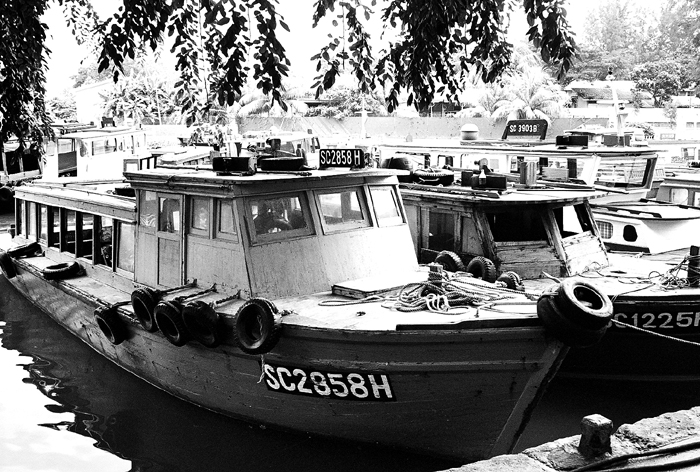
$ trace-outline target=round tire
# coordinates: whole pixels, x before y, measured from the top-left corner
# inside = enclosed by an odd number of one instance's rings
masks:
[[[438,169],[417,169],[412,173],[414,182],[427,185],[437,185],[450,186],[454,181],[454,173],[448,170]]]
[[[608,296],[599,291],[597,287],[586,281],[574,278],[566,278],[560,284],[557,290],[554,298],[559,310],[574,323],[590,329],[598,329],[608,325],[613,315],[613,305]]]
[[[3,252],[0,255],[0,268],[3,274],[8,280],[13,278],[17,275],[16,268],[12,259],[7,253]]]
[[[123,342],[126,338],[127,332],[126,327],[123,321],[119,316],[115,308],[98,307],[94,312],[95,320],[103,334],[112,344],[117,345]]]
[[[48,266],[42,270],[42,275],[48,280],[58,280],[73,277],[81,273],[82,268],[78,262],[72,261],[74,262],[66,262]]]
[[[572,322],[560,312],[552,296],[543,295],[539,298],[537,304],[537,311],[538,317],[542,322],[545,327],[546,331],[559,340],[570,347],[581,348],[589,347],[596,344],[601,340],[608,327],[603,327],[595,330],[584,328]]]
[[[185,326],[192,337],[203,345],[210,348],[218,346],[222,340],[222,329],[219,315],[212,306],[207,303],[198,300],[185,304],[182,311],[182,316]]]
[[[498,273],[495,264],[489,259],[482,256],[475,256],[468,264],[466,268],[466,272],[471,273],[476,278],[484,280],[492,283],[496,281],[498,277]]]
[[[496,282],[503,282],[506,286],[506,288],[513,290],[524,290],[521,279],[518,274],[512,271],[508,271],[501,274],[496,280]]]
[[[262,299],[249,299],[239,309],[235,316],[234,329],[234,340],[242,351],[249,354],[262,354],[271,351],[278,342],[281,333],[281,327],[276,315],[277,311],[276,307],[269,301]]]
[[[440,252],[436,257],[434,262],[441,264],[444,268],[446,270],[453,272],[463,272],[466,270],[463,262],[459,256],[455,252],[445,250]]]
[[[6,251],[8,255],[14,258],[18,258],[35,254],[42,249],[38,242],[30,242],[15,247],[10,249]]]
[[[131,299],[132,307],[135,315],[142,327],[149,332],[153,332],[158,329],[154,318],[154,311],[158,301],[158,297],[155,291],[148,288],[139,288],[132,292]]]
[[[178,302],[172,301],[160,301],[156,306],[154,310],[154,318],[157,325],[162,334],[175,346],[183,346],[190,340],[190,336],[182,318],[182,307]]]

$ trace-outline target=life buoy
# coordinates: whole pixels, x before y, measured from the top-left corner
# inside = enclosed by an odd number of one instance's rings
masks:
[[[431,168],[427,169],[417,169],[412,172],[414,182],[427,185],[439,185],[448,186],[453,184],[454,180],[454,174],[452,171],[441,169],[434,169]]]
[[[7,253],[3,252],[0,255],[0,268],[3,274],[8,280],[13,278],[17,275],[16,268],[12,259]]]
[[[613,310],[613,305],[610,299],[595,286],[587,281],[576,278],[566,278],[559,285],[554,298],[559,310],[567,316],[573,322],[590,329],[598,329],[607,326],[612,318]]]
[[[267,300],[260,298],[254,298],[246,301],[239,309],[235,316],[234,329],[234,340],[242,351],[249,354],[261,354],[269,352],[274,348],[278,341],[280,336],[281,326],[277,309],[273,303]]]
[[[123,342],[126,338],[127,333],[125,324],[118,314],[116,308],[110,307],[98,307],[94,313],[95,321],[105,337],[113,344],[117,345]]]
[[[511,271],[507,271],[498,276],[495,282],[502,282],[507,289],[515,290],[524,291],[524,287],[522,284],[522,280],[519,275],[515,272]]]
[[[182,306],[177,301],[160,301],[156,306],[154,310],[154,318],[159,329],[164,336],[175,346],[183,346],[189,341],[190,337],[182,318]]]
[[[153,332],[158,329],[154,319],[154,310],[158,302],[159,297],[153,289],[145,288],[138,288],[132,292],[131,297],[132,308],[136,317],[143,328],[149,332]]]
[[[604,327],[597,329],[589,329],[573,322],[562,313],[557,306],[552,296],[542,295],[537,302],[537,314],[547,331],[556,338],[565,344],[572,347],[581,348],[589,347],[596,344],[601,340],[608,327]]]
[[[476,278],[484,280],[492,283],[496,281],[498,274],[495,264],[488,258],[481,256],[475,256],[467,265],[466,272],[471,273]]]
[[[185,303],[182,312],[182,318],[187,329],[193,338],[205,346],[211,348],[218,346],[222,340],[222,329],[219,315],[213,307],[209,304],[200,300]]]
[[[18,258],[35,254],[42,249],[38,242],[33,241],[11,248],[6,251],[8,255],[14,258]]]
[[[48,266],[42,270],[42,275],[48,280],[56,280],[68,278],[81,274],[82,268],[78,262],[73,261],[71,262],[64,262]]]
[[[459,256],[454,252],[445,250],[440,252],[436,257],[434,262],[441,264],[446,270],[453,272],[463,272],[466,270],[463,262]]]

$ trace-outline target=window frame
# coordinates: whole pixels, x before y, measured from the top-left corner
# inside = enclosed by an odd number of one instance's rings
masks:
[[[303,191],[296,191],[277,194],[266,194],[252,195],[244,198],[244,213],[246,220],[249,240],[251,245],[257,245],[264,244],[314,235],[315,231],[313,219],[307,193]],[[304,228],[300,228],[272,233],[257,234],[255,228],[254,216],[252,210],[252,203],[262,201],[268,199],[292,198],[294,197],[298,198],[302,211],[306,225]]]
[[[229,241],[237,243],[239,242],[239,236],[240,229],[237,223],[236,213],[237,211],[236,199],[230,198],[214,198],[213,201],[214,212],[213,239]],[[233,227],[236,233],[227,233],[220,230],[221,213],[222,203],[229,202],[231,203],[231,217],[233,221]]]
[[[370,200],[372,203],[372,213],[377,226],[380,227],[384,227],[399,226],[406,223],[406,215],[399,196],[397,186],[393,185],[386,185],[381,184],[377,185],[370,185],[368,189]],[[398,216],[382,220],[377,212],[377,206],[375,200],[375,196],[373,192],[374,189],[378,190],[389,189],[396,208],[398,212]],[[394,221],[398,219],[402,221]]]
[[[347,187],[318,190],[314,192],[314,197],[320,219],[321,227],[324,234],[330,234],[339,232],[348,231],[364,228],[371,227],[373,223],[366,193],[363,186],[358,185],[356,186],[347,186]],[[321,201],[322,195],[339,194],[353,189],[358,198],[358,202],[363,215],[363,220],[356,220],[334,224],[328,223],[325,218]]]

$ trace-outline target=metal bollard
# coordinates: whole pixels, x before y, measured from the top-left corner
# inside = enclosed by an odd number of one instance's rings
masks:
[[[611,452],[611,436],[613,432],[613,425],[612,421],[599,414],[593,414],[583,418],[581,422],[581,429],[582,433],[578,447],[579,452],[586,457],[594,457],[607,452]]]

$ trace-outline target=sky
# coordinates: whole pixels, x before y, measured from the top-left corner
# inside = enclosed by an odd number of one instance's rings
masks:
[[[331,20],[327,18],[317,30],[312,28],[313,5],[317,0],[280,0],[278,10],[292,30],[291,34],[284,32],[280,36],[292,63],[292,74],[313,78],[315,74],[315,62],[310,61],[310,57],[315,54],[328,40],[327,35]],[[77,45],[64,20],[61,8],[54,2],[50,2],[50,7],[44,19],[48,26],[47,46],[52,52],[48,60],[49,68],[47,74],[47,97],[61,96],[65,90],[72,88],[72,81],[70,77],[76,73],[82,61],[89,54],[86,49]],[[582,23],[587,13],[606,0],[570,0],[567,9],[569,21],[577,35],[581,37],[581,29],[585,27]],[[99,15],[105,17],[114,12],[121,2],[100,0],[93,3]],[[511,32],[523,38],[527,27],[526,19],[513,16],[511,23]],[[636,0],[640,3],[656,3],[652,0]],[[373,30],[380,31],[375,21]]]

